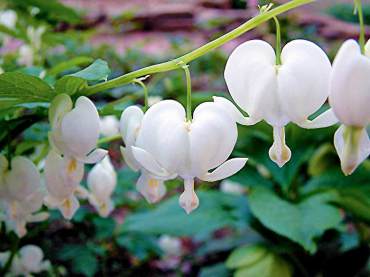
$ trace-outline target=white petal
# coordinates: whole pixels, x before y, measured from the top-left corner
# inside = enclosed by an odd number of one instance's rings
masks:
[[[108,155],[103,161],[95,165],[89,173],[87,179],[87,183],[90,190],[92,194],[94,194],[95,198],[100,201],[104,201],[109,199],[115,188],[116,187],[117,177],[113,167],[110,162]]]
[[[166,192],[166,188],[163,181],[155,178],[154,177],[144,173],[142,173],[139,178],[136,184],[136,187],[138,191],[142,194],[149,203],[155,203],[161,200],[165,194]]]
[[[275,53],[272,47],[266,42],[259,40],[252,40],[244,43],[237,47],[230,56],[227,62],[224,75],[229,91],[235,102],[253,118],[257,120],[265,119],[269,124],[278,125],[284,125],[289,121],[283,114],[280,105],[277,93],[277,78],[275,62]]]
[[[283,48],[281,56],[282,64],[279,68],[278,75],[278,93],[281,105],[284,112],[293,122],[302,122],[309,116],[318,110],[325,102],[329,94],[329,81],[331,70],[331,64],[327,56],[323,50],[315,44],[306,40],[293,40]]]
[[[49,217],[49,213],[47,212],[42,212],[32,215],[29,216],[28,222],[34,223],[37,222],[41,222],[47,220]]]
[[[24,268],[24,270],[30,273],[37,273],[41,271],[40,267],[42,261],[44,257],[44,255],[42,251],[38,246],[32,245],[26,245],[21,248],[19,252],[22,264]]]
[[[214,102],[222,107],[227,110],[230,115],[237,123],[245,125],[252,125],[257,124],[259,120],[254,119],[250,117],[245,117],[237,108],[232,102],[223,97],[218,97],[214,96],[213,98]]]
[[[18,156],[14,158],[11,162],[12,168],[10,172],[5,176],[5,182],[6,182],[9,194],[13,198],[21,201],[27,197],[40,188],[41,184],[41,178],[38,170],[34,164],[28,159],[23,157]]]
[[[49,110],[49,121],[52,128],[56,128],[58,126],[65,115],[72,110],[73,104],[71,99],[69,95],[65,94],[57,94],[59,95],[55,96],[50,105]]]
[[[66,144],[70,152],[71,153],[63,153],[73,156],[77,157],[82,158],[92,151],[96,146],[99,136],[99,116],[95,106],[87,97],[82,96],[77,99],[75,107],[72,111],[65,115],[62,121],[61,128],[62,135],[64,143]]]
[[[130,167],[133,171],[137,171],[139,170],[141,166],[140,165],[136,160],[133,155],[132,151],[131,146],[123,147],[121,145],[120,150],[125,162],[129,168]]]
[[[302,122],[297,122],[297,126],[298,125],[303,128],[309,129],[324,128],[331,126],[339,122],[335,115],[333,110],[329,109],[318,116],[314,119],[312,120],[308,120],[308,119]]]
[[[290,150],[285,143],[285,132],[284,127],[273,127],[273,134],[274,140],[273,144],[269,150],[269,155],[272,161],[273,161],[280,167],[282,167],[285,163],[289,161],[291,157],[291,152]]]
[[[370,58],[361,54],[359,46],[355,40],[348,40],[341,47],[333,63],[333,70],[332,74],[329,101],[338,119],[345,125],[350,126],[364,127],[368,125],[370,121],[370,111],[369,107],[370,99]]]
[[[370,140],[368,135],[366,129],[361,129],[357,130],[352,134],[346,133],[346,128],[343,124],[336,132],[334,136],[334,144],[339,157],[341,161],[342,172],[343,171],[345,175],[349,175],[353,173],[356,168],[369,156],[370,152]],[[352,140],[350,139],[352,135]]]
[[[192,179],[188,179],[184,180],[184,192],[180,195],[179,202],[180,206],[185,210],[187,214],[189,214],[199,206],[199,200],[194,190],[194,180]]]
[[[125,142],[126,147],[129,146],[134,145],[140,129],[141,124],[144,114],[142,110],[137,106],[131,106],[127,108],[126,108],[122,114],[120,120],[120,131],[123,138],[124,144]]]
[[[82,179],[83,171],[81,175],[80,170],[77,170],[78,166],[76,160],[74,165],[72,161],[66,162],[68,160],[61,157],[53,151],[50,151],[46,159],[45,166],[45,175],[46,187],[50,196],[55,200],[61,201],[66,198],[70,196],[74,191],[78,185],[80,180]],[[75,171],[78,174],[74,174]]]
[[[105,156],[107,155],[108,151],[104,149],[98,148],[94,150],[85,157],[84,157],[81,159],[78,160],[84,163],[90,164],[99,162],[104,159]]]
[[[139,147],[152,154],[156,161],[171,174],[177,172],[181,168],[188,166],[186,163],[188,154],[189,144],[187,124],[185,121],[185,110],[181,104],[172,100],[165,100],[154,105],[145,113],[135,146]]]
[[[208,172],[208,170],[215,168],[225,161],[230,155],[235,145],[237,138],[237,129],[235,121],[228,115],[227,111],[218,105],[211,102],[206,102],[199,105],[194,112],[194,115],[192,123],[190,127],[190,145],[191,167],[191,171],[186,174],[182,173],[183,178],[197,177],[202,176]]]
[[[143,149],[136,147],[132,147],[134,157],[141,165],[143,167],[151,173],[157,176],[168,176],[169,173],[158,163],[151,153],[150,153]]]
[[[248,159],[246,158],[235,158],[228,160],[222,164],[212,172],[208,173],[204,176],[200,177],[201,180],[209,182],[212,182],[227,178],[233,175],[243,168],[245,165]]]

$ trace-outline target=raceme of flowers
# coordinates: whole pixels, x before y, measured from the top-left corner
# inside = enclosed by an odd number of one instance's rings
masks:
[[[225,69],[225,79],[232,98],[249,116],[245,117],[232,102],[222,97],[214,97],[213,101],[202,103],[194,111],[190,120],[182,104],[176,101],[159,99],[145,112],[138,106],[130,106],[123,111],[119,122],[113,117],[100,119],[96,107],[87,97],[81,96],[74,103],[68,94],[60,94],[53,99],[49,111],[49,120],[51,128],[49,135],[50,151],[46,158],[42,176],[31,161],[24,157],[15,157],[10,161],[0,155],[0,198],[3,211],[0,215],[10,229],[22,237],[26,232],[26,223],[47,219],[48,214],[41,209],[43,204],[52,209],[58,209],[66,219],[71,219],[79,207],[79,199],[87,199],[101,216],[107,216],[115,209],[111,198],[117,183],[117,177],[106,150],[98,148],[99,134],[115,135],[120,131],[124,144],[121,150],[125,162],[133,170],[141,173],[135,187],[151,204],[160,201],[166,193],[165,181],[180,178],[184,183],[184,189],[179,198],[179,204],[188,214],[199,206],[199,200],[195,192],[195,179],[212,182],[227,178],[242,169],[248,161],[246,157],[230,158],[238,137],[237,124],[252,125],[264,120],[273,128],[273,143],[268,152],[271,160],[281,167],[294,155],[286,144],[284,128],[290,122],[304,128],[324,128],[340,122],[340,126],[334,137],[334,143],[344,174],[351,174],[370,153],[370,140],[366,129],[370,122],[370,42],[366,45],[364,54],[355,40],[348,40],[341,47],[332,65],[323,50],[313,43],[306,40],[292,40],[282,49],[279,63],[273,48],[266,41],[252,40],[238,46],[230,56]],[[87,176],[87,188],[81,186],[85,164],[95,164]],[[311,121],[310,117],[319,110],[328,99],[331,107]]]

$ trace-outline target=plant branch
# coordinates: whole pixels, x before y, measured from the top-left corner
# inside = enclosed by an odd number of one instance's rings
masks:
[[[86,95],[90,95],[109,89],[124,85],[130,83],[135,79],[143,76],[178,69],[178,64],[180,63],[187,64],[196,59],[232,40],[252,29],[280,14],[295,8],[315,1],[316,0],[293,0],[285,4],[277,7],[259,15],[249,20],[235,29],[216,39],[184,55],[173,60],[143,68],[126,74],[106,82],[87,87],[81,91],[81,94]]]

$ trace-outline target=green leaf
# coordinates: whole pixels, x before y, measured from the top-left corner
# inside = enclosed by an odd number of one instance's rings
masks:
[[[87,84],[86,80],[76,77],[66,75],[68,76],[64,76],[56,82],[55,87],[56,92],[59,94],[64,94],[72,95],[79,91],[79,90],[87,85]]]
[[[215,277],[213,276],[222,277],[226,277],[231,276],[231,274],[223,263],[219,263],[211,266],[201,268],[200,272],[198,276],[201,277]]]
[[[234,250],[228,258],[226,262],[226,266],[231,269],[250,266],[255,263],[262,259],[262,258],[268,254],[268,252],[266,248],[260,245],[246,245],[248,246],[243,246],[238,248]]]
[[[95,226],[95,235],[96,239],[107,239],[111,237],[114,231],[116,224],[113,218],[103,218],[97,217],[93,219],[93,222]]]
[[[106,61],[99,59],[86,68],[80,71],[73,74],[67,75],[77,77],[83,79],[87,81],[98,81],[107,80],[108,76],[111,72],[108,65]]]
[[[125,222],[122,226],[122,231],[134,231],[155,234],[167,234],[177,236],[195,236],[199,239],[207,236],[216,230],[227,226],[234,227],[245,226],[249,213],[246,202],[244,197],[240,196],[228,195],[223,193],[212,191],[201,191],[197,193],[200,200],[200,205],[198,209],[191,213],[191,215],[187,215],[179,205],[177,195],[168,200],[161,203],[152,211],[135,214],[128,216]]]
[[[253,213],[264,226],[281,235],[286,237],[299,244],[312,254],[318,249],[314,239],[322,235],[327,229],[338,228],[342,218],[338,209],[327,202],[333,200],[333,196],[329,194],[320,194],[314,195],[297,204],[290,203],[280,198],[271,191],[260,187],[256,187],[249,196],[250,207]]]
[[[51,75],[55,76],[63,72],[64,71],[69,70],[77,66],[85,65],[90,63],[94,61],[93,60],[91,57],[81,56],[80,57],[76,57],[59,63],[51,68],[48,73]]]
[[[67,244],[60,249],[58,253],[58,258],[63,261],[71,262],[72,266],[72,272],[76,274],[82,274],[85,276],[94,276],[98,269],[98,263],[97,258],[94,252],[87,247],[83,245],[71,244]]]
[[[38,102],[48,102],[53,98],[55,94],[53,89],[46,83],[38,77],[32,76],[19,72],[7,72],[0,75],[0,101],[3,100],[5,104],[7,100],[8,101],[16,101],[17,103]]]
[[[288,263],[282,259],[278,256],[272,253],[269,253],[256,263],[252,264],[251,266],[243,267],[236,271],[234,277],[244,277],[248,276],[269,277],[273,276],[276,277],[288,277],[292,276],[292,274]]]

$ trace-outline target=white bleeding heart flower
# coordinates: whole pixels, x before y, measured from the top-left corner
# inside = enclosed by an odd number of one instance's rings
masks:
[[[8,162],[4,156],[0,156],[0,166],[1,170],[0,175],[0,198],[2,205],[2,207],[5,211],[5,218],[4,218],[7,227],[15,232],[19,237],[23,237],[27,233],[26,224],[32,222],[38,222],[47,219],[48,213],[43,212],[37,213],[41,208],[43,203],[44,193],[41,186],[41,178],[39,172],[34,164],[29,159],[19,156],[13,158],[11,162],[11,169],[8,169]]]
[[[14,28],[16,24],[17,19],[17,15],[15,11],[11,10],[0,11],[0,24],[5,26],[6,27],[10,29],[14,29]]]
[[[132,170],[142,172],[136,184],[137,189],[145,198],[149,203],[154,203],[160,201],[166,193],[166,188],[163,181],[170,178],[160,178],[151,173],[138,163],[133,155],[132,147],[136,145],[137,137],[141,127],[142,120],[144,116],[143,111],[139,107],[135,106],[130,106],[122,113],[120,121],[120,130],[126,147],[121,147],[121,151],[123,156],[126,163]]]
[[[44,200],[46,205],[50,208],[58,208],[66,219],[71,219],[79,207],[79,202],[77,197],[83,198],[87,198],[88,194],[86,190],[80,185],[84,172],[84,165],[74,160],[71,161],[64,158],[54,151],[52,149],[48,155],[45,162],[45,180],[48,193]]]
[[[100,119],[100,131],[103,136],[107,136],[108,137],[113,136],[119,134],[119,123],[118,119],[114,116],[105,116]]]
[[[18,253],[14,257],[10,269],[11,276],[33,276],[30,274],[36,273],[40,273],[48,270],[52,267],[48,260],[44,260],[44,254],[41,248],[35,245],[26,245],[21,248]],[[0,255],[3,254],[4,260],[7,260],[10,255],[9,251],[4,253],[0,253]]]
[[[158,244],[161,249],[164,253],[166,257],[171,256],[181,256],[181,255],[183,252],[181,240],[178,238],[166,235],[161,235],[158,241]]]
[[[337,120],[332,110],[328,110],[312,121],[308,120],[309,116],[316,112],[325,102],[329,94],[329,82],[331,70],[331,64],[324,51],[313,43],[305,40],[296,40],[289,42],[281,51],[281,65],[276,65],[276,57],[274,49],[267,43],[261,40],[253,40],[244,43],[236,48],[230,56],[225,69],[225,79],[231,95],[236,103],[250,115],[240,123],[247,125],[251,125],[264,120],[273,127],[273,134],[274,142],[269,151],[270,158],[281,167],[290,160],[291,152],[285,143],[285,135],[284,126],[291,122],[305,128],[321,128],[335,124]]]
[[[63,155],[65,159],[69,160],[68,163],[74,163],[78,162],[83,163],[95,163],[103,159],[107,152],[106,150],[100,149],[96,149],[100,131],[99,115],[95,106],[87,97],[82,96],[77,99],[74,109],[70,96],[63,94],[59,94],[54,99],[49,110],[49,119],[52,129],[49,136],[49,140],[55,151]]]
[[[180,205],[188,214],[200,204],[194,189],[194,178],[210,182],[216,181],[229,177],[241,169],[248,159],[238,158],[227,160],[235,145],[237,138],[237,128],[235,120],[228,110],[218,103],[212,102],[203,103],[196,108],[191,122],[187,122],[184,107],[179,103],[172,100],[165,100],[152,106],[144,115],[135,146],[132,147],[135,159],[149,172],[162,178],[173,178],[178,175],[184,180],[184,191],[179,198]]]
[[[341,165],[343,172],[347,175],[352,173],[370,154],[370,140],[366,128],[370,122],[370,46],[370,41],[366,44],[365,51],[365,55],[361,53],[360,47],[356,41],[352,40],[347,40],[340,48],[334,60],[330,86],[329,102],[336,116],[343,125],[336,131],[334,138],[334,144],[341,161]]]
[[[88,175],[87,180],[88,187],[90,191],[89,196],[89,201],[91,205],[93,205],[102,217],[106,217],[110,214],[114,207],[111,196],[116,186],[117,180],[117,175],[111,162],[107,155],[103,160],[94,166]]]

